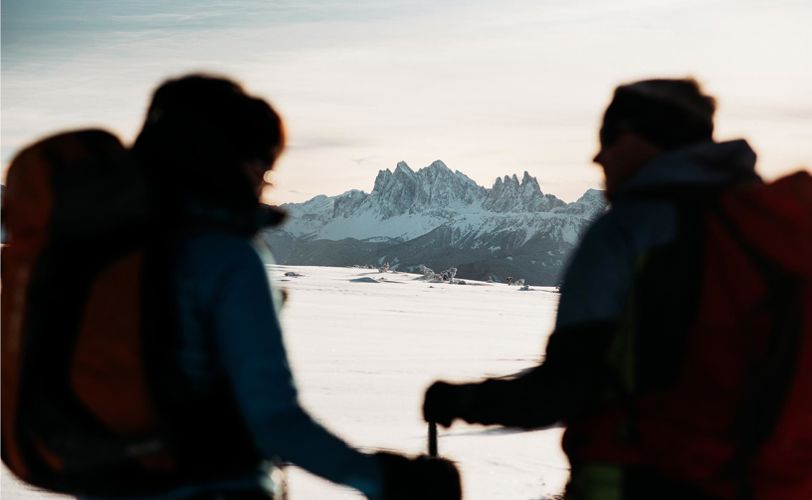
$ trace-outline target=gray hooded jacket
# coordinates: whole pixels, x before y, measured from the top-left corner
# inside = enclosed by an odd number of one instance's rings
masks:
[[[645,195],[662,190],[685,187],[710,188],[760,180],[755,171],[756,154],[743,139],[720,143],[703,143],[662,154],[643,167],[618,190],[611,207],[588,230],[570,261],[564,278],[555,329],[562,329],[579,325],[617,320],[623,311],[631,286],[635,266],[640,256],[655,248],[673,242],[677,231],[677,209],[672,201]]]

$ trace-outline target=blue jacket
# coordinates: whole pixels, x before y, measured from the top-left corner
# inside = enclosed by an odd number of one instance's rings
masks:
[[[315,421],[299,404],[296,387],[289,366],[278,317],[282,296],[270,283],[267,266],[274,263],[269,249],[256,238],[225,230],[206,230],[189,233],[179,240],[174,285],[178,308],[180,339],[177,361],[195,396],[205,399],[206,395],[227,384],[256,448],[267,461],[291,463],[328,480],[355,488],[371,498],[378,498],[382,492],[381,475],[375,457],[355,450]],[[248,470],[238,477],[214,478],[211,483],[191,485],[156,498],[181,498],[200,491],[262,488],[267,478],[257,466],[257,470]]]

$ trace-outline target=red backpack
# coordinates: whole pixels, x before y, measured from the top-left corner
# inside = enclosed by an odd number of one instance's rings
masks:
[[[13,161],[8,172],[2,211],[8,238],[2,250],[2,459],[12,472],[29,483],[52,491],[91,496],[137,495],[159,492],[194,479],[256,465],[257,456],[230,405],[189,400],[180,377],[172,370],[171,355],[176,332],[169,293],[168,241],[157,230],[159,218],[149,180],[117,138],[101,130],[85,130],[52,136],[23,150]]]
[[[638,274],[627,315],[619,330],[608,361],[617,382],[615,394],[599,409],[569,423],[564,445],[571,458],[589,463],[611,463],[645,467],[668,480],[686,484],[712,499],[812,500],[812,177],[805,171],[769,183],[733,188],[707,197],[708,203],[680,202],[681,228],[676,243],[647,257]]]

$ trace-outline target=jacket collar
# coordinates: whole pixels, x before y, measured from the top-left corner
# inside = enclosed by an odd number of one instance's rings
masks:
[[[745,182],[760,181],[760,176],[755,172],[756,154],[745,140],[740,139],[721,143],[709,142],[694,145],[661,154],[644,166],[618,189],[617,196],[622,197],[629,194],[674,187],[718,187]]]

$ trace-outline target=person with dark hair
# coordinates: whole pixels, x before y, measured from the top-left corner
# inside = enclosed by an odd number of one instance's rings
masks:
[[[604,168],[606,195],[611,201],[617,187],[631,176],[647,161],[662,152],[678,149],[691,145],[711,142],[713,133],[713,115],[715,111],[715,101],[712,97],[703,95],[696,81],[692,79],[682,80],[650,80],[619,86],[605,114],[599,136],[602,148],[594,160]],[[614,161],[619,155],[622,161]]]
[[[132,150],[158,189],[159,206],[163,209],[161,225],[170,258],[171,279],[168,303],[177,322],[177,338],[165,340],[173,347],[163,359],[165,378],[162,385],[164,412],[181,433],[175,439],[199,480],[182,489],[166,492],[166,498],[224,499],[270,498],[264,486],[269,476],[263,472],[263,463],[292,463],[328,480],[355,488],[371,499],[429,498],[454,499],[461,497],[458,473],[454,465],[441,459],[409,458],[389,453],[369,454],[356,450],[315,421],[299,404],[296,387],[288,363],[278,317],[282,302],[281,292],[268,281],[267,266],[274,262],[269,251],[256,236],[260,229],[280,223],[284,214],[259,202],[267,175],[285,145],[283,121],[266,101],[248,94],[231,80],[203,75],[191,75],[164,83],[155,93],[143,127]]]
[[[673,424],[656,421],[661,416],[646,414],[638,395],[670,390],[680,365],[696,300],[701,260],[689,261],[698,254],[684,235],[700,233],[686,228],[708,207],[722,190],[761,184],[754,169],[756,156],[745,141],[715,142],[713,138],[715,99],[704,94],[696,81],[690,78],[645,80],[619,86],[606,110],[599,136],[600,150],[593,160],[602,167],[610,208],[591,225],[569,263],[563,281],[554,332],[550,336],[542,364],[515,377],[464,384],[436,382],[425,392],[424,418],[449,427],[457,418],[472,423],[537,428],[563,423],[567,426],[563,446],[571,462],[571,477],[565,497],[575,499],[693,499],[716,498],[711,492],[727,479],[719,479],[710,465],[712,449],[681,450],[680,446],[698,439],[696,434],[670,443],[667,452],[638,448],[641,434],[659,427],[642,428],[638,425],[653,422],[665,428]],[[700,475],[689,480],[669,471],[687,467],[686,462],[700,469]],[[648,261],[663,248],[678,249],[652,269]],[[684,456],[695,457],[675,467],[670,466]],[[704,408],[687,408],[701,419]],[[654,432],[654,442],[667,434]],[[638,271],[647,269],[644,284]],[[704,432],[713,433],[712,423]]]

